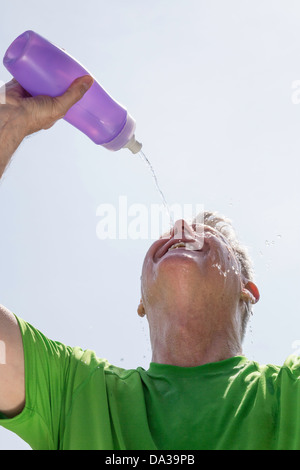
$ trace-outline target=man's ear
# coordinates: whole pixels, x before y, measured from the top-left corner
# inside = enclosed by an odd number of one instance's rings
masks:
[[[145,315],[145,310],[143,304],[142,299],[140,299],[140,302],[137,309],[137,312],[140,317],[144,317]]]
[[[241,300],[248,301],[249,301],[253,304],[257,303],[260,297],[259,291],[257,287],[254,283],[250,281],[246,281],[242,288],[241,293]]]

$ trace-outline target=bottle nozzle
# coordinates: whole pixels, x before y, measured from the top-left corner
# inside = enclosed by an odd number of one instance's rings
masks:
[[[124,148],[127,148],[134,154],[138,153],[141,149],[142,148],[142,144],[137,141],[136,142],[135,135],[133,135],[126,145],[125,144]]]

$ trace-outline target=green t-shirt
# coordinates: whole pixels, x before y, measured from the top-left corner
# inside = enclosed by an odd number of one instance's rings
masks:
[[[106,360],[97,358],[93,351],[84,351],[77,347],[72,348],[50,340],[29,324],[18,318],[22,334],[25,354],[26,406],[18,416],[8,420],[1,414],[0,424],[19,435],[34,449],[68,449],[141,450],[252,449],[300,449],[300,358],[291,355],[282,367],[270,365],[260,365],[241,355],[222,361],[189,368],[152,363],[147,371],[142,368],[127,370],[110,365]]]

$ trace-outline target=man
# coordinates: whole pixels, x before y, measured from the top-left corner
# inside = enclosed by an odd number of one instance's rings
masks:
[[[142,269],[140,302],[137,313],[148,319],[153,356],[149,369],[124,370],[98,358],[93,351],[69,347],[46,338],[43,334],[4,307],[0,307],[0,340],[5,346],[5,361],[0,366],[0,424],[16,433],[30,444],[33,449],[144,449],[148,450],[241,449],[300,449],[300,426],[297,409],[300,398],[300,363],[297,357],[289,357],[283,367],[258,365],[242,355],[242,343],[251,308],[259,299],[259,291],[254,283],[249,256],[237,240],[228,220],[211,213],[205,213],[203,230],[198,230],[197,219],[191,226],[182,220],[176,222],[171,233],[154,242],[146,254]],[[86,75],[76,80],[62,96],[54,98],[42,96],[31,98],[14,79],[6,87],[6,104],[0,105],[0,167],[2,175],[13,153],[26,135],[52,126],[87,91],[93,80]]]

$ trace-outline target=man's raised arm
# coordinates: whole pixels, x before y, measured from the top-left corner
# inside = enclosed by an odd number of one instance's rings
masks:
[[[72,105],[79,101],[85,93],[90,87],[93,82],[93,78],[88,75],[75,80],[64,94],[58,97],[51,97],[42,95],[34,97],[30,96],[20,85],[15,79],[6,84],[5,103],[0,105],[0,178],[1,178],[13,154],[24,138],[26,136],[43,129],[48,129],[53,126],[55,122],[63,117]]]
[[[1,178],[13,154],[25,137],[42,129],[48,129],[58,120],[63,117],[71,106],[81,99],[94,81],[90,76],[84,76],[75,80],[64,94],[58,97],[41,96],[31,97],[20,85],[15,79],[11,80],[6,86],[6,102],[0,105],[0,178]],[[21,335],[17,320],[13,314],[0,304],[0,411],[8,417],[13,417],[21,411],[25,403],[24,354]],[[0,187],[0,198],[1,196],[1,185]],[[1,230],[6,229],[1,226]],[[6,268],[2,266],[3,271]]]

